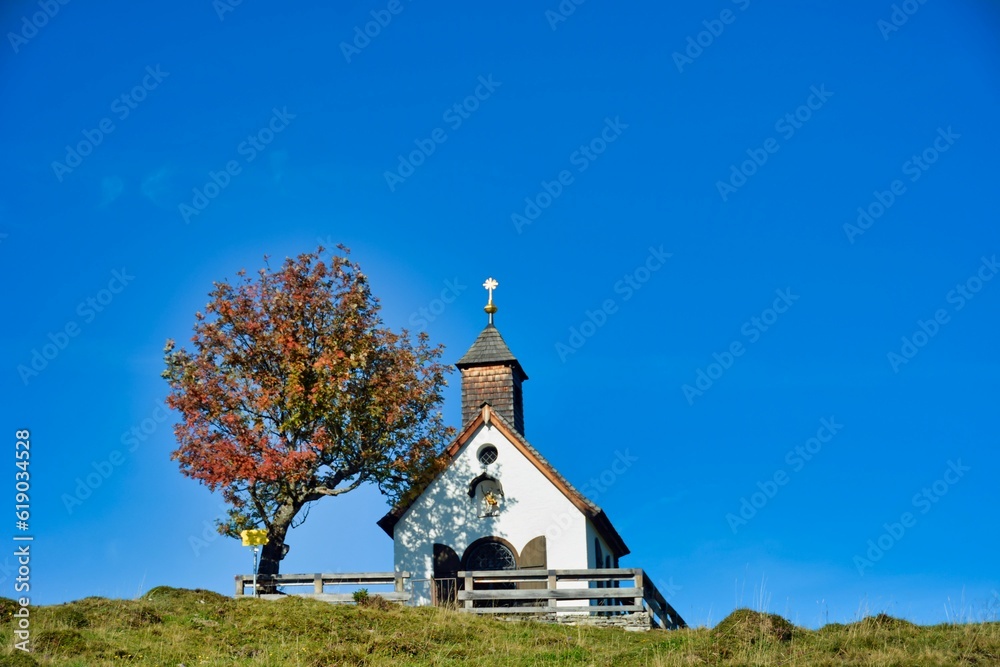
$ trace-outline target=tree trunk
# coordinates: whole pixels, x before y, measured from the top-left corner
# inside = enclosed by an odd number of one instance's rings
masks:
[[[285,505],[277,513],[268,532],[268,543],[262,547],[261,556],[258,568],[258,593],[269,594],[279,593],[271,578],[280,573],[280,562],[284,556],[285,537],[298,510],[292,506]]]

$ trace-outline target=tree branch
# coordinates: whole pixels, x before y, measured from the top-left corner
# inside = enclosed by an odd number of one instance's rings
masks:
[[[307,498],[307,502],[311,502],[319,499],[325,496],[336,496],[356,489],[365,480],[360,477],[347,486],[340,488],[332,488],[325,486],[321,486],[313,488]]]

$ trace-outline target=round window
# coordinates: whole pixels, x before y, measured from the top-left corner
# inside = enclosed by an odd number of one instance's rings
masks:
[[[498,454],[496,447],[492,445],[485,445],[478,451],[478,460],[484,465],[488,465],[496,461]]]

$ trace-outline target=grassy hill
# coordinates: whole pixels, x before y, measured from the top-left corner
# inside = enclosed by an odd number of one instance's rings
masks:
[[[32,609],[33,654],[12,650],[12,601],[0,598],[2,623],[0,665],[110,666],[133,665],[179,666],[229,665],[322,667],[336,665],[648,665],[656,667],[704,665],[912,666],[1000,665],[1000,623],[922,627],[880,614],[849,625],[831,624],[815,632],[794,626],[779,616],[738,609],[713,629],[703,628],[669,632],[628,633],[615,629],[574,628],[520,621],[508,622],[431,608],[403,608],[377,599],[365,606],[342,606],[293,597],[274,602],[247,599],[234,600],[213,592],[159,587],[137,600],[113,600],[92,597],[66,604]]]

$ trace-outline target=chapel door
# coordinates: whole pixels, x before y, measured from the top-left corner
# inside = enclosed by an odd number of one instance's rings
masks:
[[[527,543],[523,549],[520,556],[520,570],[537,570],[541,573],[547,569],[547,552],[546,537],[543,535],[534,538]],[[547,579],[539,581],[534,581],[522,582],[518,584],[518,589],[546,589],[548,585]]]
[[[457,573],[460,568],[460,560],[457,554],[451,547],[441,544],[433,544],[434,563],[433,572],[433,603],[438,606],[454,606],[458,587]]]

